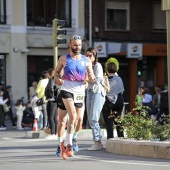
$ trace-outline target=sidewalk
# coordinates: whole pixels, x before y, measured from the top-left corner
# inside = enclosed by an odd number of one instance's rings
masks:
[[[15,128],[13,128],[11,123],[10,120],[6,120],[5,123],[5,124],[7,127],[7,129],[2,131],[6,132],[4,131],[8,131],[23,132],[21,133],[26,135],[22,136],[26,138],[31,138],[35,139],[42,138],[40,139],[44,138],[48,138],[47,137],[51,135],[47,133],[46,133],[42,130],[38,131],[34,131],[31,129],[18,130]],[[78,134],[78,138],[81,139],[90,139],[94,138],[92,136],[92,130],[90,129],[82,129]],[[107,137],[107,134],[105,128],[103,128],[101,129],[102,133],[102,137],[105,138]],[[117,134],[115,129],[114,132],[114,137],[117,137]],[[64,137],[66,136],[66,132],[65,130]]]
[[[26,131],[26,136],[24,137],[29,138],[35,138],[33,139],[38,138],[45,138],[49,136],[50,135],[46,133],[42,130],[40,131]],[[78,139],[90,139],[94,138],[92,136],[92,130],[90,129],[82,129],[78,134]],[[106,130],[105,129],[101,129],[103,138],[107,137],[106,132]],[[66,135],[66,131],[64,134],[64,138]]]

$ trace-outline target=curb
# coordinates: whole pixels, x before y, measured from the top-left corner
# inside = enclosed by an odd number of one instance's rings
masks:
[[[170,142],[163,142],[153,141],[155,142],[149,141],[140,141],[124,139],[115,139],[113,138],[106,141],[106,151],[109,152],[116,154],[133,156],[146,157],[151,158],[155,158],[170,159]]]
[[[36,139],[41,138],[39,139],[45,138],[49,138],[47,137],[51,135],[47,133],[46,133],[43,131],[26,131],[25,137],[28,138]],[[88,138],[86,139],[91,139],[93,138],[92,134],[92,130],[90,129],[83,129],[78,133],[78,137],[76,138],[81,139],[82,137],[82,139],[86,138],[84,139]],[[106,131],[105,129],[101,129],[103,139],[105,137],[107,137]],[[66,135],[66,131],[64,134],[64,138]],[[57,137],[56,138],[57,140]]]

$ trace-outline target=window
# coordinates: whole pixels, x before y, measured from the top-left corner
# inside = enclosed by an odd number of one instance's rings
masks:
[[[52,21],[55,17],[56,18],[63,20],[66,20],[66,25],[68,28],[71,24],[71,0],[27,0],[27,25],[30,26],[52,26]]]
[[[0,0],[0,24],[5,24],[6,22],[6,0]]]
[[[162,10],[161,9],[161,4],[156,2],[154,3],[153,4],[153,27],[154,31],[165,31],[166,29],[166,12]]]
[[[129,30],[129,1],[125,0],[118,0],[120,1],[112,0],[107,0],[106,3],[106,30]]]

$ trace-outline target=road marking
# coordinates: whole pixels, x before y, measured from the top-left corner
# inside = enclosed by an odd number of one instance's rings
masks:
[[[166,162],[161,162],[163,163],[161,166],[159,161],[158,163],[160,164],[156,164],[156,162],[152,163],[154,164],[150,163],[147,163],[142,161],[138,162],[129,162],[129,160],[125,161],[124,159],[124,163],[121,159],[121,161],[111,160],[97,159],[93,158],[90,156],[74,156],[74,158],[81,159],[91,160],[103,162],[110,163],[124,164],[128,165],[126,164],[133,165],[140,165],[144,166],[149,165],[147,166],[152,166],[156,167],[154,166],[165,167],[170,167],[170,164],[165,165]]]

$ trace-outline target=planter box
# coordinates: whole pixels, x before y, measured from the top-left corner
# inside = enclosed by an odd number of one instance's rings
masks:
[[[129,139],[119,139],[113,138],[106,141],[106,151],[116,154],[128,155],[133,156],[146,157],[153,158],[157,158],[170,159],[170,141],[158,142],[160,141],[154,141],[138,140],[140,141]]]

